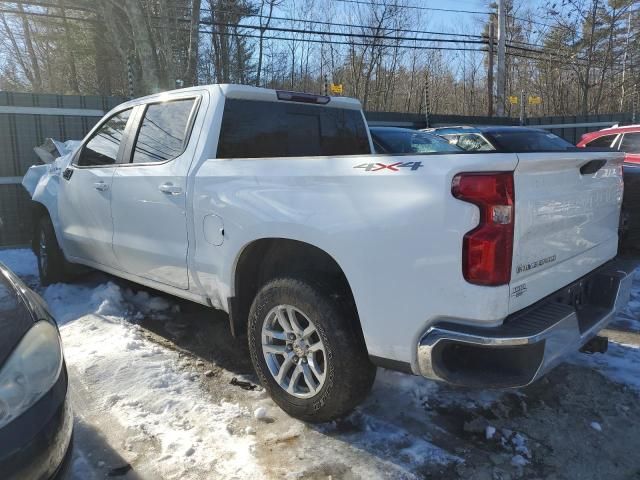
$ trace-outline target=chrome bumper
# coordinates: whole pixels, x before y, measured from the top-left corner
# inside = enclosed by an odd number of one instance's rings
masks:
[[[577,281],[529,307],[506,318],[501,326],[490,328],[477,327],[446,322],[437,323],[428,329],[418,344],[418,361],[419,373],[425,377],[465,386],[502,388],[523,386],[532,383],[558,364],[569,353],[577,350],[594,336],[612,320],[618,310],[625,307],[629,299],[635,265],[616,258]]]

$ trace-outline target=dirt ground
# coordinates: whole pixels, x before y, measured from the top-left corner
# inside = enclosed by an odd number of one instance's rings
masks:
[[[273,477],[286,476],[291,461],[304,463],[306,457],[314,457],[313,467],[300,470],[298,478],[365,478],[360,475],[374,473],[377,478],[462,478],[493,479],[527,478],[572,479],[640,479],[640,399],[638,393],[623,384],[615,383],[581,362],[585,354],[577,354],[572,363],[561,365],[540,381],[526,388],[508,391],[480,392],[449,387],[397,373],[380,370],[372,394],[363,406],[346,419],[323,426],[305,425],[286,416],[265,397],[274,421],[260,423],[257,433],[258,446],[255,454]],[[247,391],[228,382],[228,372],[254,380],[245,341],[233,339],[229,333],[224,315],[185,302],[180,317],[168,322],[142,321],[149,339],[182,352],[183,368],[200,372],[211,371],[214,375],[201,377],[212,399],[247,403]],[[415,458],[411,451],[412,444],[424,440],[455,457],[450,463],[440,465],[431,458]],[[611,329],[608,335],[629,345],[640,346],[640,335]],[[361,472],[352,467],[363,463],[373,467]],[[404,382],[417,382],[415,387],[397,388]],[[380,437],[370,434],[379,426]],[[342,450],[340,456],[332,455],[335,448]],[[487,428],[496,432],[488,439]],[[519,466],[518,456],[528,462]],[[238,424],[238,432],[247,425]],[[318,463],[317,454],[325,457]]]
[[[534,385],[514,391],[478,391],[453,388],[417,377],[379,369],[372,392],[363,405],[345,419],[321,425],[304,424],[285,415],[255,382],[245,341],[231,337],[225,314],[165,296],[174,305],[169,316],[160,320],[136,314],[117,321],[135,324],[134,333],[171,360],[178,372],[197,385],[199,400],[211,405],[236,404],[242,413],[222,420],[200,416],[195,424],[186,423],[178,432],[198,444],[204,432],[222,428],[228,441],[249,444],[247,462],[257,465],[260,476],[249,476],[237,459],[221,458],[198,465],[189,452],[168,452],[143,419],[135,425],[120,422],[117,409],[127,407],[116,388],[106,391],[96,383],[109,374],[109,358],[74,360],[72,352],[95,332],[82,326],[82,318],[67,321],[65,328],[76,328],[75,344],[66,344],[73,405],[76,417],[74,466],[71,480],[118,478],[127,480],[248,478],[287,479],[419,479],[423,478],[524,479],[640,479],[640,382],[621,381],[610,371],[617,361],[625,365],[627,375],[640,376],[640,334],[628,328],[612,328],[604,333],[617,342],[605,356],[577,354]],[[121,289],[141,289],[121,280],[97,273],[78,281],[79,294],[89,296],[96,285],[111,282]],[[225,463],[225,475],[214,474],[216,462]],[[266,408],[266,416],[258,420],[253,413],[258,407]],[[37,278],[31,275],[24,277],[31,286],[39,290]],[[62,302],[75,300],[74,289]],[[171,453],[180,457],[164,463]],[[150,412],[144,404],[135,411]],[[98,311],[88,316],[100,319]],[[165,464],[181,469],[163,469]]]

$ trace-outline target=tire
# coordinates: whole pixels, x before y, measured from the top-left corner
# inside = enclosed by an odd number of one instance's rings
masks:
[[[36,235],[34,241],[35,251],[37,259],[39,274],[41,285],[46,286],[55,283],[63,282],[66,278],[66,268],[67,262],[57,240],[52,222],[48,216],[42,216],[39,220],[36,229]]]
[[[306,281],[288,278],[271,280],[258,292],[250,309],[248,331],[248,340],[252,362],[260,381],[276,403],[289,415],[307,422],[326,422],[347,414],[367,396],[375,378],[376,368],[369,360],[364,340],[354,321],[355,311],[351,305],[346,306],[340,303],[324,289]],[[276,376],[283,368],[287,370],[278,382]],[[289,328],[288,334],[279,318],[280,314]]]

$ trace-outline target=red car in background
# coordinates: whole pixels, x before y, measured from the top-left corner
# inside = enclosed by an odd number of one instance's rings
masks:
[[[637,253],[640,249],[640,124],[620,127],[617,126],[585,134],[577,145],[579,147],[590,147],[611,148],[625,153],[625,157],[623,169],[623,176],[625,185],[621,216],[620,235],[620,252],[625,253]]]
[[[625,152],[625,163],[631,163],[640,164],[640,124],[620,127],[616,126],[598,131],[585,134],[582,136],[580,142],[576,145],[579,147],[606,147]]]

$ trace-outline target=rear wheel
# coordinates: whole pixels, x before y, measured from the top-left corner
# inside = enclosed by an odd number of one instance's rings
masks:
[[[64,281],[66,277],[66,260],[62,251],[59,247],[52,222],[48,216],[43,216],[39,220],[36,230],[35,247],[38,264],[39,275],[41,284],[44,286]]]
[[[355,326],[353,309],[340,304],[324,290],[306,281],[284,278],[270,281],[259,291],[252,305],[249,318],[249,346],[254,367],[261,382],[275,401],[285,412],[304,421],[317,422],[329,421],[347,413],[363,400],[368,393],[375,377],[375,368],[369,361],[364,341]]]

